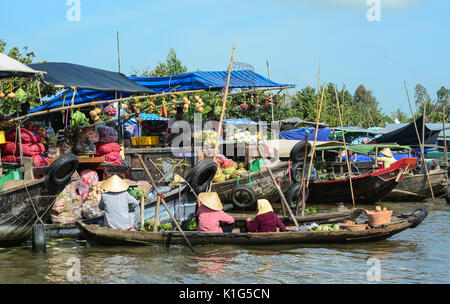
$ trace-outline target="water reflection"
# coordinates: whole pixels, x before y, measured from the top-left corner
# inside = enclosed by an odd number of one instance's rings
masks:
[[[450,244],[448,221],[450,207],[443,203],[439,203],[430,207],[430,214],[421,225],[414,229],[409,229],[383,241],[368,243],[333,245],[324,245],[242,246],[200,246],[196,248],[200,255],[194,255],[186,246],[160,247],[104,247],[86,246],[86,243],[73,240],[48,241],[47,255],[32,255],[30,242],[22,247],[0,248],[0,283],[104,283],[108,284],[127,283],[171,284],[196,283],[220,284],[241,283],[369,283],[366,276],[369,266],[366,261],[372,257],[380,260],[382,283],[450,283],[448,251]],[[384,203],[380,204],[396,211],[396,213],[410,212],[424,204],[401,204]],[[70,280],[74,265],[67,262],[79,259],[80,282]],[[374,209],[374,206],[364,206],[368,209]]]

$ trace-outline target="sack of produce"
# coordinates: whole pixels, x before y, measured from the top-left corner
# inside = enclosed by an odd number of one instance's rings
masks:
[[[13,155],[4,155],[6,156],[2,156],[1,161],[2,159],[2,163],[20,163],[20,157],[17,157]]]
[[[102,143],[108,143],[117,141],[118,137],[118,133],[114,128],[106,126],[107,125],[98,125],[96,128],[97,132],[99,136],[99,142]]]
[[[33,160],[34,167],[44,167],[50,165],[50,163],[47,158],[44,157],[43,153],[39,153],[32,156]]]
[[[100,183],[95,182],[90,185],[89,192],[85,201],[83,204],[82,210],[82,214],[83,218],[88,219],[94,218],[97,217],[101,216],[105,213],[99,208],[99,201],[100,203],[102,193],[104,192],[100,185]]]
[[[33,144],[35,143],[30,143],[26,144],[22,144],[22,152],[24,156],[32,156],[36,154],[38,154],[42,152],[45,152],[45,148],[43,144],[39,143]],[[1,150],[2,154],[7,155],[14,155],[19,156],[20,154],[20,147],[19,143],[16,143],[11,141],[7,141],[5,144],[1,145]]]
[[[31,143],[41,143],[42,139],[42,137],[41,133],[37,130],[28,130],[24,128],[21,128],[21,138],[22,144]],[[19,142],[19,140],[16,141],[16,128],[14,128],[9,130],[5,133],[5,137],[7,141],[17,142]]]
[[[105,162],[106,162],[112,165],[121,165],[123,160],[121,154],[118,152],[112,152],[102,156],[105,157]]]
[[[78,142],[73,149],[78,155],[81,154],[91,153],[95,153],[96,151],[96,146],[95,144],[88,141],[89,142]]]
[[[102,156],[108,154],[112,152],[118,152],[118,154],[122,150],[119,144],[114,142],[110,142],[112,143],[97,143],[96,146],[96,156]]]
[[[57,197],[55,202],[52,208],[51,215],[52,222],[56,224],[61,223],[67,224],[68,223],[72,223],[81,218],[81,199],[76,190],[73,184],[69,184]]]
[[[90,186],[93,183],[98,183],[99,181],[99,177],[97,172],[92,170],[87,169],[80,172],[81,182],[78,191],[81,196],[83,202],[85,201],[87,197],[89,192]]]
[[[91,126],[89,127],[83,128],[83,136],[86,140],[87,141],[94,144],[98,142],[99,140],[99,135],[97,131],[95,126]]]

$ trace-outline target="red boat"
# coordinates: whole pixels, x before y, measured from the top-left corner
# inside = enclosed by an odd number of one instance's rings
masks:
[[[392,191],[398,183],[402,181],[406,173],[414,168],[417,162],[417,158],[404,158],[399,160],[386,169],[378,169],[366,174],[352,177],[352,184],[356,204],[372,204],[377,202]],[[352,199],[349,178],[345,179],[328,181],[318,181],[310,182],[309,187],[309,196],[307,202],[309,204],[338,204],[336,203],[352,204]]]

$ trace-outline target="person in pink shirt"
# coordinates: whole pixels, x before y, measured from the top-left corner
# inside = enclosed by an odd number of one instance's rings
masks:
[[[227,232],[231,232],[234,227],[234,218],[224,212],[222,204],[218,195],[216,192],[209,192],[207,193],[200,193],[199,195],[197,216],[198,220],[198,231],[207,232],[214,232],[218,233]],[[228,224],[223,229],[220,225],[221,222]]]

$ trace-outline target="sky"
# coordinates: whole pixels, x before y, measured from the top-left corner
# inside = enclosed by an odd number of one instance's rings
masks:
[[[121,72],[127,75],[156,66],[159,61],[164,61],[171,47],[176,51],[177,56],[190,71],[226,70],[229,64],[234,43],[236,47],[234,60],[252,65],[255,72],[267,77],[267,60],[271,79],[277,82],[297,85],[297,90],[310,86],[317,88],[320,63],[320,82],[335,82],[340,90],[344,85],[352,92],[361,84],[372,91],[386,115],[398,109],[410,115],[404,84],[405,80],[412,98],[415,85],[419,83],[426,87],[432,98],[436,98],[436,92],[442,85],[450,89],[450,1],[446,0],[232,0],[223,1],[211,0],[170,1],[150,0],[115,1],[111,0],[80,0],[80,21],[72,21],[67,17],[68,11],[76,7],[73,0],[18,0],[1,3],[0,38],[8,43],[7,50],[13,46],[26,46],[36,54],[36,61],[69,62],[118,72],[116,31],[119,30]],[[378,20],[370,21],[368,16],[379,16]]]

